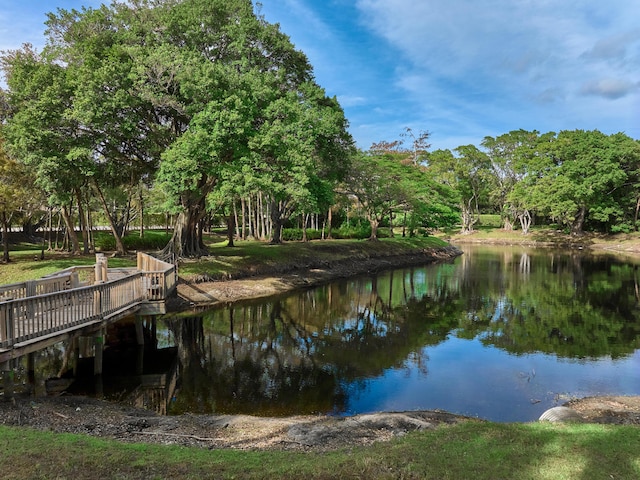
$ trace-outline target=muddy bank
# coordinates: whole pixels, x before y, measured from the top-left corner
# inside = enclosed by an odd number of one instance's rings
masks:
[[[172,308],[179,308],[187,306],[210,306],[249,299],[275,295],[302,288],[312,287],[342,278],[346,278],[362,274],[369,274],[389,269],[425,265],[436,262],[451,261],[463,253],[453,245],[441,248],[414,250],[400,254],[380,253],[354,256],[348,259],[317,261],[310,257],[302,263],[273,266],[263,265],[235,273],[233,279],[223,279],[212,281],[200,278],[190,280],[182,278],[178,286],[178,301]]]
[[[368,445],[402,436],[410,432],[432,429],[465,421],[483,421],[440,411],[382,412],[343,418],[322,415],[314,416],[295,416],[280,418],[239,415],[200,415],[160,416],[150,411],[111,403],[91,398],[66,396],[31,399],[27,397],[17,397],[12,401],[0,400],[0,425],[27,427],[43,431],[83,434],[131,443],[137,442],[216,449],[322,451]],[[571,401],[567,405],[579,413],[586,422],[609,424],[640,425],[640,397],[593,397]]]
[[[35,399],[21,398],[14,401],[0,401],[0,425],[18,426],[59,433],[83,434],[131,443],[136,442],[189,446],[205,448],[230,448],[248,450],[262,450],[266,449],[327,451],[349,446],[368,445],[374,442],[383,441],[418,430],[431,429],[444,424],[452,424],[462,421],[479,421],[439,411],[427,412],[377,413],[344,418],[326,416],[256,417],[245,415],[200,415],[160,416],[146,410],[123,406],[85,397],[49,397]]]

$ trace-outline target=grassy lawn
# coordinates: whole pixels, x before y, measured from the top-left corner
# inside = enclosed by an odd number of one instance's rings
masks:
[[[453,426],[440,427],[432,431],[412,433],[391,442],[327,453],[217,450],[141,444],[128,444],[84,436],[33,431],[26,429],[0,427],[0,465],[5,479],[50,478],[81,480],[99,478],[140,479],[166,478],[179,479],[263,479],[267,478],[298,479],[360,478],[365,479],[472,479],[564,480],[629,479],[640,478],[640,427],[618,426],[538,423],[524,424],[500,424],[477,422],[467,422]]]
[[[400,253],[416,249],[439,247],[447,244],[436,237],[396,238],[381,239],[378,243],[364,240],[331,240],[307,242],[286,242],[280,245],[271,245],[265,242],[253,241],[235,241],[236,247],[227,247],[227,241],[217,234],[206,236],[208,244],[210,256],[195,260],[186,259],[179,267],[180,275],[185,278],[206,274],[214,278],[229,277],[242,270],[255,269],[260,265],[268,267],[290,264],[297,266],[304,265],[310,261],[347,259],[359,255],[374,255],[378,253],[387,253],[391,248],[395,252]],[[44,260],[39,260],[41,252],[39,245],[21,244],[13,247],[11,251],[11,262],[7,264],[0,264],[0,284],[17,283],[38,278],[73,266],[90,265],[95,264],[95,255],[84,255],[74,256],[64,252],[44,252]],[[108,262],[110,267],[130,267],[136,265],[135,255],[124,257],[109,257]]]
[[[260,266],[272,267],[293,265],[300,267],[312,262],[358,258],[358,256],[371,256],[386,254],[390,251],[398,254],[418,249],[443,247],[447,243],[435,237],[425,237],[405,238],[397,237],[395,238],[385,238],[375,242],[364,240],[329,240],[306,242],[286,242],[277,246],[257,241],[236,241],[234,247],[226,247],[227,241],[220,241],[209,245],[210,255],[196,260],[186,260],[180,265],[179,272],[182,277],[187,278],[203,274],[207,274],[214,278],[221,277],[232,277],[237,272],[243,270],[258,270]]]

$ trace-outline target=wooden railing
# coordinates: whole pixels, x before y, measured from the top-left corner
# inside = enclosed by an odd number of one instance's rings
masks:
[[[28,281],[15,284],[0,286],[0,301],[14,299],[29,297],[72,289],[83,285],[83,279],[87,277],[85,273],[82,280],[79,273],[89,271],[91,272],[91,283],[93,283],[93,266],[86,267],[73,267],[37,280]]]
[[[130,273],[120,278],[89,286],[78,286],[77,273],[73,272],[35,281],[2,287],[0,302],[0,348],[11,348],[20,343],[78,328],[97,322],[106,321],[128,309],[144,302],[165,300],[175,289],[177,284],[177,273],[175,267],[142,253],[138,253],[138,265],[155,270],[149,271],[131,269]]]

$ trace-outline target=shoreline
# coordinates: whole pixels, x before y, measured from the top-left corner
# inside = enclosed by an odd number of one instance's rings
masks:
[[[399,412],[377,412],[346,417],[336,417],[328,415],[274,417],[259,417],[247,415],[195,415],[161,416],[147,410],[87,397],[60,396],[40,398],[17,398],[10,402],[0,400],[0,425],[17,426],[62,433],[75,433],[115,439],[119,441],[178,445],[211,449],[326,451],[387,441],[417,430],[431,429],[460,422],[487,420],[462,416],[442,410]],[[178,287],[179,296],[170,307],[185,309],[217,305],[281,294],[353,276],[373,273],[389,269],[452,261],[463,252],[451,244],[445,247],[410,251],[399,255],[388,255],[384,252],[366,256],[355,255],[347,260],[306,261],[304,265],[282,267],[262,268],[259,277],[248,271],[236,272],[240,279],[188,282],[182,279]],[[563,404],[577,412],[585,423],[640,425],[640,396],[598,396],[571,400]],[[633,252],[597,248],[594,252],[629,254]],[[456,243],[506,245],[487,241],[465,242],[454,239]]]
[[[260,275],[238,274],[236,278],[205,281],[187,281],[182,278],[178,285],[178,299],[170,306],[171,310],[183,308],[206,307],[229,304],[239,301],[255,299],[287,293],[295,290],[313,287],[344,278],[375,273],[390,269],[426,265],[431,263],[452,261],[463,253],[453,245],[440,248],[414,250],[394,255],[377,255],[366,258],[355,258],[347,261],[343,260],[314,262],[310,261],[303,266],[295,267],[291,266],[283,271],[281,268],[274,268],[271,272],[263,270]]]
[[[378,251],[375,255],[355,256],[349,260],[319,261],[307,259],[304,265],[289,265],[273,267],[260,266],[258,275],[255,269],[236,272],[231,278],[209,279],[205,278],[193,279],[180,278],[177,291],[179,296],[169,303],[170,311],[193,308],[210,307],[283,294],[300,289],[309,288],[352,276],[371,274],[390,269],[426,265],[433,263],[452,261],[464,253],[454,244],[465,245],[519,246],[535,248],[556,248],[587,252],[594,255],[609,254],[636,258],[640,257],[640,241],[633,239],[628,235],[604,238],[600,236],[584,235],[580,237],[558,234],[552,239],[539,237],[534,234],[526,236],[503,238],[499,236],[493,237],[481,237],[471,235],[455,235],[445,239],[448,243],[446,247],[413,250],[399,254],[387,255]]]

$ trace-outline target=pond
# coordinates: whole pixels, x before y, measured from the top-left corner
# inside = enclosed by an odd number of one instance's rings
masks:
[[[547,409],[577,397],[608,394],[640,395],[640,286],[637,263],[610,256],[595,256],[581,252],[511,247],[464,246],[464,254],[450,263],[402,269],[344,280],[284,296],[204,311],[167,316],[157,322],[158,359],[145,352],[146,377],[170,370],[174,357],[175,373],[164,379],[173,386],[162,413],[241,413],[259,415],[320,414],[349,415],[369,412],[435,409],[497,421],[532,421]],[[105,382],[109,381],[105,365]]]

